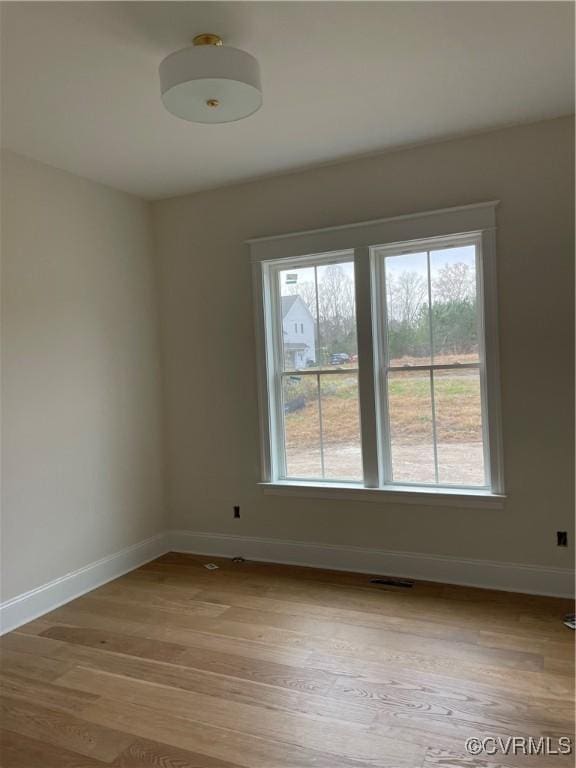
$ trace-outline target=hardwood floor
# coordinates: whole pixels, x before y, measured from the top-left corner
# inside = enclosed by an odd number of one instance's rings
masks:
[[[3,637],[0,679],[2,739],[0,763],[3,768],[278,768],[492,768],[530,766],[563,768],[574,765],[574,756],[530,756],[499,753],[476,758],[466,754],[464,743],[470,737],[550,736],[555,747],[559,736],[574,737],[574,633],[563,626],[560,618],[571,609],[569,601],[416,582],[412,590],[369,585],[369,576],[169,554]],[[219,563],[218,571],[203,568],[208,561]]]

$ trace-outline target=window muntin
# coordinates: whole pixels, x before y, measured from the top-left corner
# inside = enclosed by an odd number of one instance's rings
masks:
[[[268,280],[272,309],[271,325],[277,330],[268,329],[269,342],[277,351],[271,356],[279,361],[278,369],[272,373],[272,398],[279,425],[273,438],[278,478],[286,479],[363,482],[358,383],[354,261],[353,253],[346,252],[305,259],[285,260],[269,268]]]

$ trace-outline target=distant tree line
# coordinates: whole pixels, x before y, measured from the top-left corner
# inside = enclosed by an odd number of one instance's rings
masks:
[[[436,355],[468,354],[477,350],[477,324],[475,274],[470,265],[463,263],[445,264],[431,281],[432,305],[429,312],[428,281],[418,272],[406,272],[387,276],[388,328],[390,358],[429,356],[431,328],[433,347]]]
[[[477,350],[476,286],[474,270],[466,263],[445,264],[432,279],[432,307],[429,313],[428,283],[425,277],[414,271],[406,271],[396,275],[388,274],[386,281],[388,312],[388,338],[391,358],[420,357],[430,353],[430,320],[435,354],[467,354]],[[290,292],[302,297],[317,322],[317,347],[319,354],[318,363],[326,364],[332,354],[344,352],[352,355],[357,350],[354,281],[339,264],[324,267],[317,286],[312,280],[289,287]]]

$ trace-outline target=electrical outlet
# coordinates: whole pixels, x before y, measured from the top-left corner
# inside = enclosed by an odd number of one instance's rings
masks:
[[[557,531],[557,546],[562,547],[568,547],[567,533],[566,531]]]
[[[233,508],[233,514],[234,518],[240,518],[240,507],[239,505],[235,505]]]

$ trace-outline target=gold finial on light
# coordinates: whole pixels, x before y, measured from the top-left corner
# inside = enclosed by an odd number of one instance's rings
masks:
[[[194,37],[192,42],[194,46],[203,46],[207,45],[216,46],[223,46],[223,41],[218,35],[210,33],[203,33]]]
[[[220,105],[220,101],[218,99],[214,98],[209,98],[211,99],[206,100],[206,105],[211,108],[215,108],[219,106]]]

